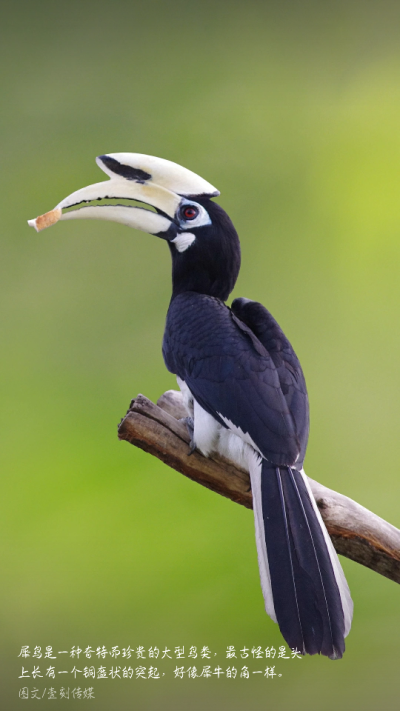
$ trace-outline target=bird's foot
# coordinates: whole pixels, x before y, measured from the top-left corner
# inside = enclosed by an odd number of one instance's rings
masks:
[[[195,451],[196,447],[196,445],[194,439],[194,421],[192,417],[186,417],[181,419],[178,421],[184,424],[185,424],[190,437],[190,442],[188,456],[190,456]]]

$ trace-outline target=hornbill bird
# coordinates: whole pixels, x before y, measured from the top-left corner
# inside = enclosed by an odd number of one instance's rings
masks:
[[[55,209],[29,222],[38,231],[60,220],[95,218],[119,222],[159,237],[168,243],[172,259],[172,296],[167,314],[163,345],[163,355],[167,369],[176,375],[188,412],[187,424],[191,434],[192,448],[196,447],[206,456],[217,451],[249,470],[251,480],[259,569],[266,611],[277,622],[289,647],[305,654],[323,654],[332,659],[341,658],[345,648],[344,639],[351,627],[352,601],[344,574],[311,492],[303,467],[309,431],[309,408],[304,376],[296,354],[278,324],[264,306],[248,299],[237,297],[229,308],[225,303],[233,289],[240,269],[240,245],[237,233],[228,215],[213,199],[220,194],[212,185],[194,173],[170,161],[142,154],[115,153],[99,156],[96,163],[111,179],[78,190],[60,202]],[[123,199],[126,204],[109,204]]]

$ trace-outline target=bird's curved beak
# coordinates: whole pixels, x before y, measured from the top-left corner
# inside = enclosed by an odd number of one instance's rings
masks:
[[[205,195],[212,196],[220,194],[214,187],[194,173],[170,161],[140,154],[116,153],[99,156],[96,161],[100,168],[110,176],[109,180],[88,186],[73,193],[64,199],[52,210],[27,223],[39,231],[54,224],[60,220],[83,219],[100,219],[118,222],[143,231],[161,236],[171,233],[177,211],[183,198],[195,195]],[[116,200],[141,202],[140,206],[134,205],[106,204]],[[78,206],[95,201],[105,201],[99,205]],[[65,211],[75,206],[79,209]]]

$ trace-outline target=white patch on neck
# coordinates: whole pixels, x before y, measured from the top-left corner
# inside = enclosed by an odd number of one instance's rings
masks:
[[[194,234],[189,232],[185,232],[177,235],[171,242],[175,244],[176,248],[179,252],[183,252],[189,248],[196,238]]]

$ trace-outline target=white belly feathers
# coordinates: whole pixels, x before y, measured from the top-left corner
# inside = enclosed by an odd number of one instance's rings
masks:
[[[194,434],[193,436],[196,447],[206,456],[213,452],[217,452],[223,456],[231,460],[244,469],[249,470],[250,466],[250,461],[254,460],[255,450],[255,445],[252,446],[244,439],[248,437],[237,428],[233,431],[224,427],[215,420],[213,416],[206,412],[193,397],[188,387],[184,381],[177,377],[177,381],[183,396],[183,400],[189,416],[193,418],[194,422]],[[227,422],[229,428],[232,423]]]

